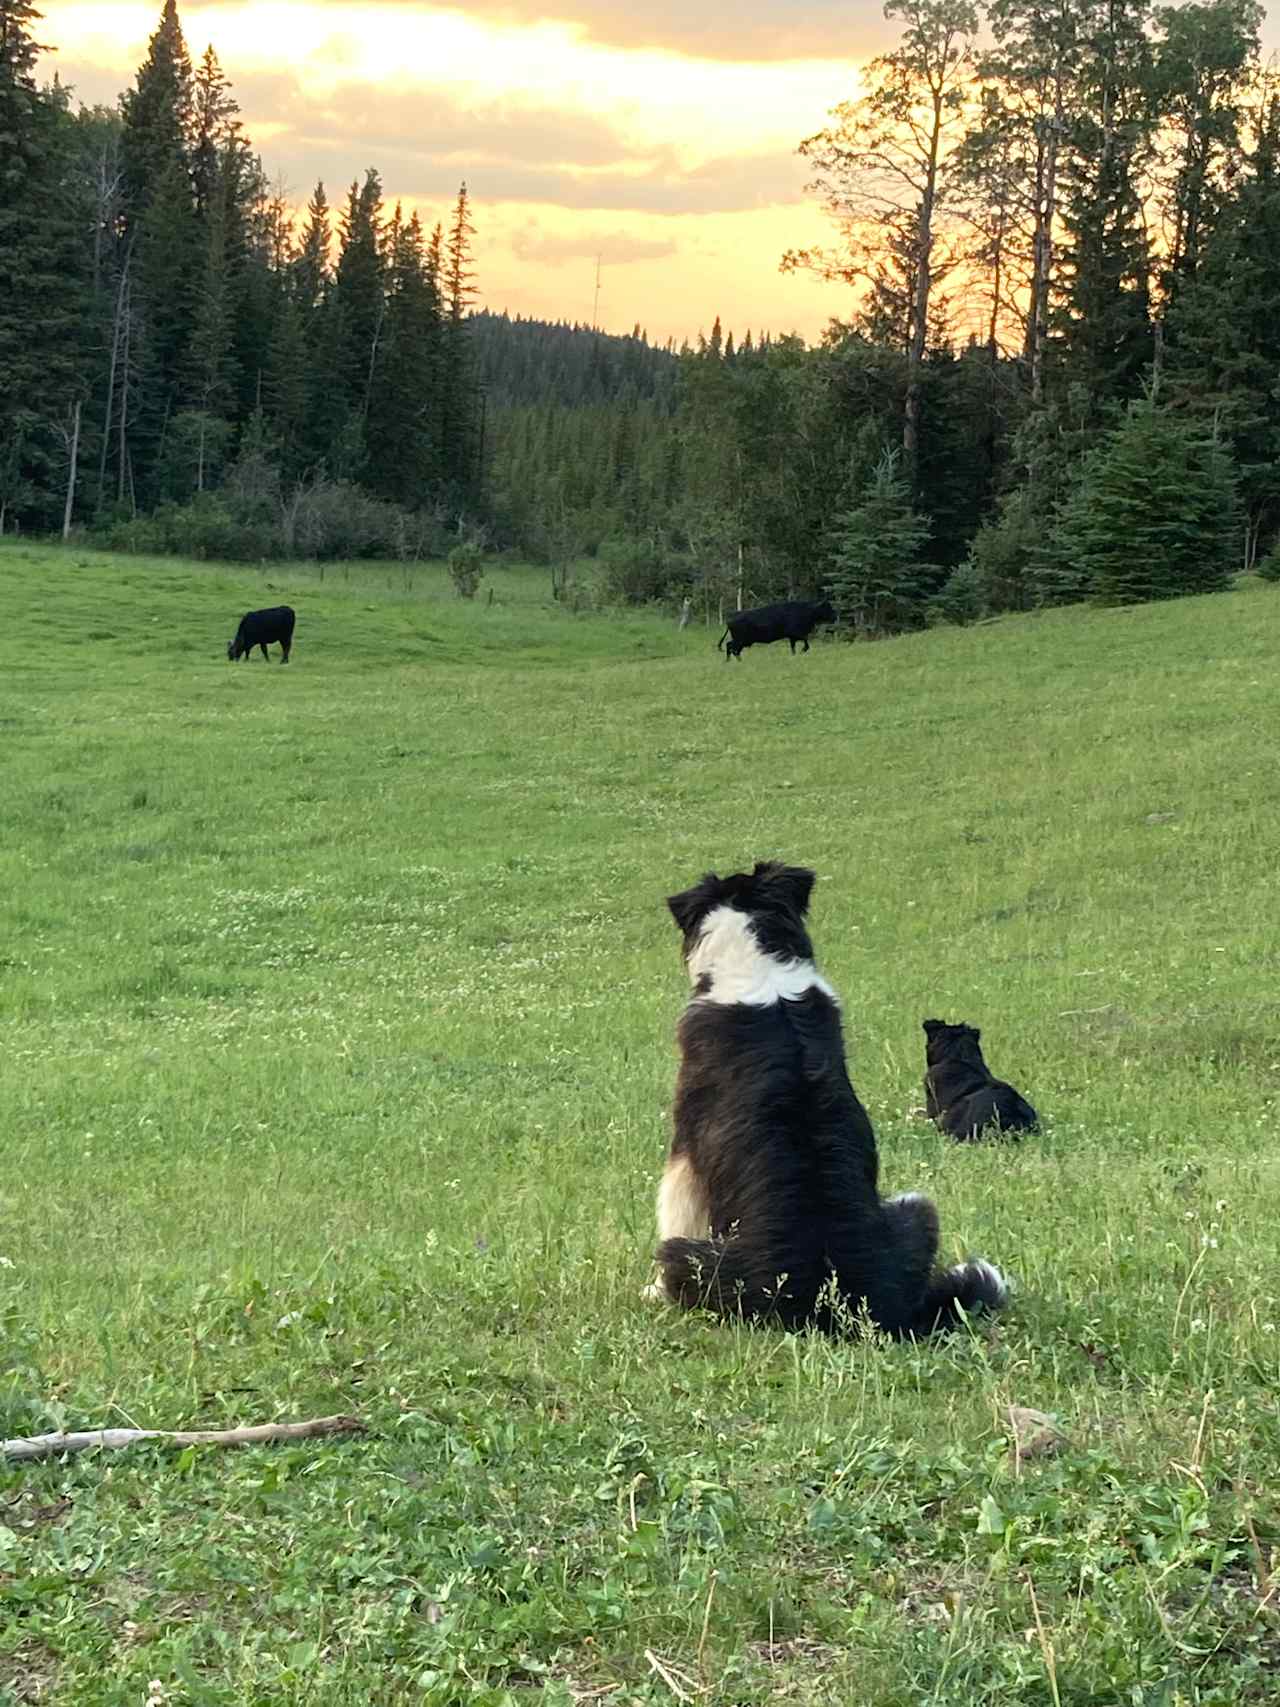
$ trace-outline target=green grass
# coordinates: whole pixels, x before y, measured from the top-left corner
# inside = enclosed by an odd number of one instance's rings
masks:
[[[0,1435],[79,1425],[209,1426],[355,1410],[366,1438],[241,1452],[148,1449],[0,1473],[0,1701],[136,1707],[150,1694],[170,1705],[647,1702],[1203,1707],[1280,1699],[1280,1143],[1280,773],[1275,766],[1277,600],[1269,588],[1118,613],[1067,612],[867,646],[761,650],[726,668],[705,629],[557,611],[532,571],[494,576],[495,602],[459,603],[438,569],[244,572],[9,546],[0,551]],[[1018,1299],[994,1330],[923,1346],[840,1344],[726,1327],[643,1306],[684,979],[663,897],[702,873],[774,856],[814,865],[818,957],[844,998],[853,1078],[878,1128],[884,1185],[937,1197],[946,1255],[980,1251],[1014,1273]],[[916,1119],[926,1014],[980,1023],[991,1064],[1032,1096],[1047,1130],[1018,1148],[951,1147]],[[287,598],[300,612],[292,665],[227,664],[224,647],[243,609]],[[1005,1426],[1010,1403],[1054,1413],[1067,1437],[1059,1457],[1013,1465]]]

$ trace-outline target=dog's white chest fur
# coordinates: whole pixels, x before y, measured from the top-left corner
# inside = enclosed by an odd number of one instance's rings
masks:
[[[783,1000],[796,1000],[814,987],[839,1004],[834,990],[817,972],[811,961],[798,959],[785,961],[761,951],[748,915],[725,905],[708,914],[699,940],[687,959],[688,971],[695,988],[705,976],[710,986],[694,998],[715,1004],[768,1006]]]

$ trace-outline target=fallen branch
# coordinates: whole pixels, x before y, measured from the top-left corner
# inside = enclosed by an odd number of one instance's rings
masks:
[[[92,1449],[113,1450],[149,1440],[180,1447],[195,1445],[232,1446],[260,1444],[363,1432],[365,1424],[353,1416],[337,1415],[296,1423],[272,1423],[221,1430],[171,1431],[135,1429],[110,1429],[70,1433],[64,1432],[0,1441],[0,1460],[13,1462],[45,1459]]]

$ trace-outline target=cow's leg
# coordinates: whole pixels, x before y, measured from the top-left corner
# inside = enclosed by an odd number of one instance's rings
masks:
[[[267,644],[264,642],[259,642],[260,649],[262,653],[264,660],[269,662],[269,654]]]
[[[288,639],[281,640],[282,656],[281,661],[283,665],[289,663],[290,649],[290,643]]]
[[[791,655],[795,656],[796,647],[796,643],[794,638],[789,637],[789,642]]]
[[[810,649],[810,645],[808,637],[806,636],[803,641],[803,650],[806,654]]]

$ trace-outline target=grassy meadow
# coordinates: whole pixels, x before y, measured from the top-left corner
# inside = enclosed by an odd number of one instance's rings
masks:
[[[1220,597],[1115,612],[1061,612],[863,646],[756,650],[727,668],[710,632],[640,615],[572,615],[551,605],[542,573],[502,570],[466,605],[437,568],[245,571],[4,544],[0,566],[0,1436],[82,1426],[208,1427],[354,1411],[367,1436],[245,1451],[137,1449],[0,1472],[0,1701],[102,1707],[635,1703],[1218,1707],[1280,1701],[1280,775],[1275,762],[1280,594],[1255,582]],[[720,1325],[643,1305],[685,981],[664,897],[708,869],[736,870],[766,856],[816,867],[812,928],[822,968],[844,997],[852,1075],[878,1130],[884,1188],[936,1196],[946,1257],[983,1253],[1016,1278],[1016,1302],[994,1327],[926,1345],[843,1344]],[[952,1147],[917,1117],[926,1015],[979,1023],[990,1063],[1038,1105],[1047,1129],[1019,1147]],[[224,648],[245,608],[288,600],[299,610],[292,664],[227,663]],[[1011,1453],[1009,1406],[1050,1412],[1064,1437],[1054,1457]]]

